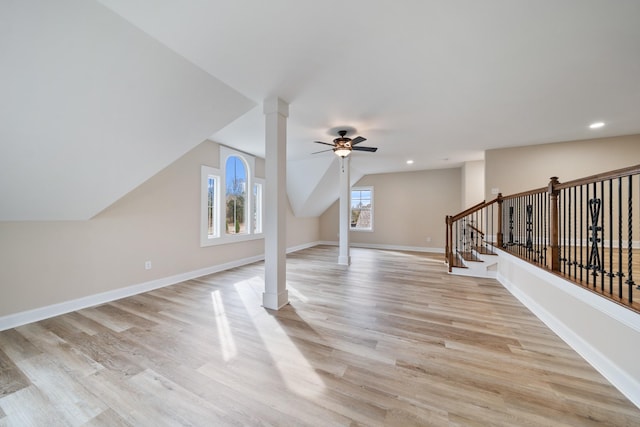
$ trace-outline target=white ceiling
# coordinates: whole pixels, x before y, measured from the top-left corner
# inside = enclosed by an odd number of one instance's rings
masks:
[[[133,25],[127,28],[104,11],[99,14],[105,27],[98,41],[103,42],[110,31],[128,32],[107,43],[109,49],[131,50],[127,37],[140,38],[139,29],[148,34],[150,46],[157,42],[169,49],[161,55],[181,57],[210,75],[203,81],[183,81],[187,90],[222,82],[237,91],[228,110],[218,106],[210,139],[259,155],[264,156],[264,120],[260,103],[267,97],[278,96],[291,104],[288,125],[288,192],[296,215],[319,215],[338,195],[331,170],[338,168],[331,152],[311,156],[322,147],[312,140],[332,141],[336,129],[347,125],[369,140],[361,145],[378,146],[378,153],[353,153],[353,175],[456,166],[465,161],[483,159],[484,149],[640,133],[640,1],[636,0],[400,0],[388,1],[354,0],[244,0],[240,1],[98,0]],[[183,113],[178,120],[159,126],[156,113],[164,119],[184,107],[198,109],[200,99],[184,95],[175,111],[149,111],[148,118],[156,124],[142,123],[135,133],[118,122],[111,124],[134,145],[159,134],[174,141],[182,136],[185,143],[178,149],[158,151],[168,158],[198,142],[193,127],[202,128],[203,120],[185,122]],[[160,87],[166,75],[162,67],[152,66],[147,54],[130,52],[113,58],[134,68],[155,69],[148,77]],[[95,27],[75,28],[85,9],[99,9],[90,1],[64,0],[77,17],[68,24],[80,39],[84,30],[93,35]],[[74,134],[73,129],[54,129],[62,136],[56,140],[31,141],[35,152]],[[34,10],[24,11],[25,19],[61,7],[31,0]],[[123,92],[121,102],[131,97],[152,107],[158,100]],[[53,103],[86,102],[53,92]],[[83,64],[85,51],[72,51],[66,59]],[[589,130],[586,125],[600,119],[608,124],[598,131]],[[99,81],[103,93],[122,83]],[[103,127],[91,134],[106,141]],[[203,95],[204,104],[216,96],[211,92]],[[99,55],[105,47],[93,40]],[[38,49],[33,42],[22,49]],[[16,5],[26,2],[3,2]]]

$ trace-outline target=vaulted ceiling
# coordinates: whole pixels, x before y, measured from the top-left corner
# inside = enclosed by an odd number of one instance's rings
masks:
[[[640,1],[632,0],[601,1],[597,0],[455,0],[339,1],[261,0],[183,2],[164,0],[6,0],[0,3],[0,220],[90,218],[206,138],[264,157],[264,120],[260,103],[267,97],[278,96],[291,104],[288,125],[288,193],[295,213],[302,216],[319,215],[337,198],[337,161],[331,152],[311,155],[322,147],[313,140],[332,141],[336,130],[347,126],[379,148],[378,153],[352,153],[353,179],[366,174],[458,166],[465,161],[482,159],[485,149],[640,133]],[[588,129],[588,124],[599,119],[607,125],[596,131]]]

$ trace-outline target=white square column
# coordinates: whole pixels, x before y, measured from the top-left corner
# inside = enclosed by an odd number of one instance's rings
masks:
[[[264,224],[265,242],[265,290],[263,294],[263,307],[270,309],[277,310],[289,303],[286,285],[286,228],[287,206],[286,179],[286,136],[287,118],[289,114],[289,107],[287,103],[276,97],[265,100],[263,104],[266,125],[265,140],[266,147],[265,162],[266,181],[265,188],[265,220]]]
[[[347,157],[340,159],[340,191],[339,214],[340,218],[339,237],[339,253],[338,264],[343,265],[350,265],[351,261],[350,256],[350,216],[351,212],[350,205],[350,158],[348,155]]]

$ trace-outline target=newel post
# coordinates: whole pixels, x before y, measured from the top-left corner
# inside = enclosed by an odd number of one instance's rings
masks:
[[[451,227],[451,216],[447,215],[445,218],[446,228],[446,234],[445,238],[446,242],[445,247],[445,257],[448,264],[449,272],[453,271],[452,270],[452,256],[451,258],[452,245],[450,240],[451,232],[450,233]]]
[[[548,189],[549,200],[550,204],[549,234],[550,238],[550,255],[547,259],[547,267],[554,271],[560,271],[560,259],[559,236],[559,219],[558,200],[559,190],[555,188],[559,184],[558,177],[551,177]]]
[[[503,248],[503,242],[502,219],[503,198],[500,192],[497,197],[498,210],[497,217],[498,215],[497,226],[497,236],[496,234],[497,246],[499,248]]]

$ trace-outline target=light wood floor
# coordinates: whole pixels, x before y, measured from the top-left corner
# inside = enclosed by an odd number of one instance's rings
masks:
[[[86,426],[259,425],[290,426],[377,425],[620,426],[640,426],[640,411],[495,281],[447,275],[442,256],[353,248],[351,267],[337,266],[337,248],[321,246],[289,255],[288,272],[291,305],[275,313],[260,308],[263,285],[263,263],[258,263],[13,329],[0,333],[0,426]]]

